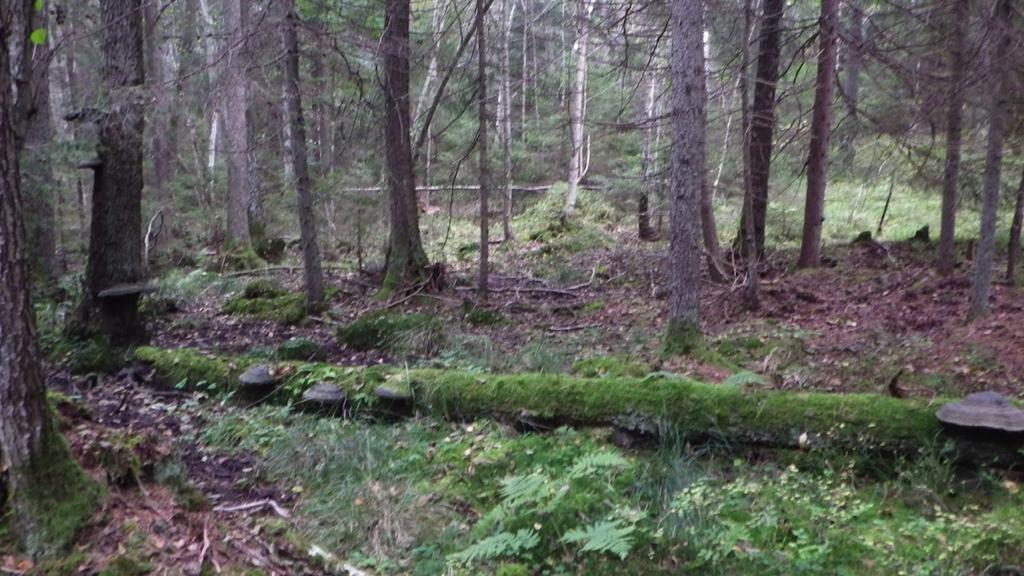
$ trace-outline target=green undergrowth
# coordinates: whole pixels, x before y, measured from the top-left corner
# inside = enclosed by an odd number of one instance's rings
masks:
[[[372,402],[372,386],[384,380],[413,388],[417,410],[453,418],[516,414],[525,411],[559,421],[602,425],[625,417],[640,418],[666,430],[675,430],[687,437],[702,438],[711,437],[791,446],[848,445],[886,450],[920,445],[938,436],[941,430],[934,414],[935,404],[870,394],[797,393],[761,390],[739,385],[709,384],[669,374],[655,373],[642,377],[613,377],[589,378],[558,374],[488,374],[461,370],[339,367],[326,364],[277,363],[274,367],[284,378],[283,388],[294,398],[318,380],[330,380],[347,390],[350,398],[366,397]],[[171,382],[201,382],[231,390],[239,372],[248,366],[244,359],[219,358],[187,350],[137,349],[136,358],[150,363]]]
[[[530,206],[514,219],[513,225],[519,235],[538,244],[540,254],[573,254],[587,250],[611,245],[613,238],[610,231],[616,219],[615,210],[598,192],[579,190],[575,212],[572,218],[563,222],[562,215],[566,187],[565,183],[557,183],[539,200]]]
[[[308,310],[304,294],[300,293],[289,293],[273,297],[247,297],[243,295],[232,298],[225,303],[223,310],[226,314],[245,316],[257,319],[283,324],[298,324],[308,316]]]
[[[309,416],[276,406],[249,410],[233,409],[212,419],[201,440],[208,449],[221,453],[244,451],[257,457],[256,475],[298,495],[295,524],[306,539],[353,566],[380,574],[595,574],[862,574],[977,573],[1012,564],[1024,551],[1024,497],[1013,482],[993,475],[961,479],[939,450],[925,447],[912,458],[896,460],[888,468],[867,473],[855,451],[794,464],[769,452],[693,452],[681,441],[650,451],[625,451],[609,445],[610,430],[560,428],[549,434],[520,434],[490,420],[453,423],[422,419],[391,425]]]
[[[384,310],[365,314],[346,326],[339,329],[336,334],[339,342],[357,351],[380,350],[400,356],[429,356],[437,352],[444,343],[445,330],[443,324],[435,316],[419,313],[403,313]]]

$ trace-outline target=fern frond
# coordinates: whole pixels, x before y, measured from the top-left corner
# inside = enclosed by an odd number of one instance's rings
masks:
[[[501,493],[506,509],[515,510],[526,504],[530,504],[542,501],[550,495],[553,489],[551,479],[545,474],[536,472],[529,474],[506,477],[501,482]]]
[[[534,548],[539,542],[539,535],[531,529],[521,529],[514,533],[502,532],[483,539],[462,551],[449,556],[449,562],[459,564],[472,564],[504,556],[512,556],[520,552]]]
[[[568,473],[569,479],[579,479],[591,475],[599,470],[614,468],[624,468],[630,464],[622,455],[612,451],[604,450],[591,453],[581,457],[573,464]]]
[[[635,529],[632,525],[623,526],[620,520],[612,520],[610,521],[603,521],[566,532],[561,539],[562,542],[570,544],[582,544],[580,551],[587,552],[612,553],[621,559],[625,559],[633,547],[633,540],[630,536]]]

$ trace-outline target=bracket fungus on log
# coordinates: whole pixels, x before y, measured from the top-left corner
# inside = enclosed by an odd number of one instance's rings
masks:
[[[258,364],[249,368],[239,376],[240,391],[247,397],[252,398],[260,398],[265,396],[272,392],[280,380],[271,370],[266,364]]]
[[[995,392],[988,391],[970,394],[963,401],[946,404],[937,411],[937,418],[945,424],[965,428],[1016,433],[1024,432],[1024,412],[1015,406],[1004,396]]]
[[[343,414],[347,401],[347,395],[344,389],[335,384],[327,382],[321,382],[314,385],[305,391],[302,396],[302,405],[313,411],[319,411],[331,413]]]

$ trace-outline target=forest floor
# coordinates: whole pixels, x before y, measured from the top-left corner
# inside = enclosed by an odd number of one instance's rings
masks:
[[[589,250],[553,261],[530,254],[531,247],[504,255],[490,282],[493,292],[485,306],[474,302],[472,267],[453,263],[449,269],[459,285],[447,294],[423,294],[383,301],[376,297],[372,276],[331,273],[329,283],[342,290],[318,320],[290,326],[222,313],[224,286],[206,290],[183,313],[161,319],[154,331],[154,345],[171,348],[186,347],[229,353],[245,353],[261,347],[274,347],[296,336],[321,343],[331,363],[354,365],[394,362],[470,366],[493,371],[568,371],[574,362],[590,357],[609,356],[647,364],[651,369],[677,372],[719,382],[740,371],[757,373],[767,388],[886,393],[893,378],[906,396],[954,396],[985,389],[1018,395],[1024,390],[1024,317],[1024,289],[997,282],[993,290],[991,315],[977,322],[966,323],[970,284],[966,262],[949,278],[934,273],[929,246],[913,242],[835,246],[828,252],[836,265],[808,271],[790,270],[791,253],[777,253],[770,256],[761,283],[761,308],[753,312],[745,310],[741,286],[703,281],[702,302],[707,350],[695,358],[663,359],[660,337],[664,329],[667,264],[659,248],[623,241],[618,247]],[[385,351],[355,351],[337,343],[336,329],[367,313],[382,311],[429,314],[443,320],[446,342],[437,349],[407,351],[398,357]],[[235,279],[271,278],[294,292],[301,292],[301,273],[296,270],[272,270],[267,273]],[[497,313],[485,322],[475,321],[474,309]]]
[[[15,574],[474,574],[818,573],[843,569],[850,573],[1012,573],[1022,553],[1019,474],[1010,472],[965,476],[941,458],[939,447],[924,447],[918,458],[884,465],[860,462],[856,454],[789,455],[759,451],[703,451],[686,445],[646,449],[616,448],[612,430],[560,430],[551,435],[523,434],[496,422],[447,423],[424,419],[395,423],[320,418],[292,413],[287,407],[245,407],[215,394],[155,387],[138,367],[85,378],[73,375],[55,363],[49,381],[73,450],[110,494],[68,558],[38,565],[12,552],[1,557],[0,572]],[[646,372],[674,372],[713,382],[739,383],[774,389],[953,397],[988,388],[1019,398],[1024,390],[1024,299],[1018,287],[996,285],[991,316],[966,324],[969,282],[964,265],[949,279],[932,272],[930,248],[914,242],[832,246],[827,252],[836,265],[811,271],[790,270],[790,253],[773,254],[765,267],[760,310],[745,311],[740,287],[704,281],[702,302],[707,346],[692,357],[668,358],[660,353],[667,293],[664,245],[618,240],[563,256],[534,241],[495,247],[497,264],[487,304],[474,302],[472,256],[446,267],[452,290],[379,299],[372,275],[330,271],[328,284],[338,290],[327,309],[301,323],[287,324],[224,313],[225,304],[254,279],[270,279],[292,293],[300,292],[300,272],[280,267],[250,274],[173,273],[160,280],[161,296],[175,300],[176,311],[159,315],[152,325],[153,345],[265,357],[293,337],[318,342],[328,362],[343,365],[403,364],[505,372],[576,372],[590,359],[605,359]],[[338,342],[337,329],[371,313],[426,314],[439,321],[441,335],[418,335],[379,349],[357,350]],[[595,559],[569,549],[573,525],[603,517],[606,522],[576,527],[576,537],[598,526],[606,540]],[[511,501],[508,487],[525,478],[541,496]],[[544,544],[515,541],[531,528]]]

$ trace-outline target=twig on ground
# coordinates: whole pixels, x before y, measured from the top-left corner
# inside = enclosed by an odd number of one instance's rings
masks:
[[[213,510],[219,512],[237,512],[270,507],[275,513],[283,518],[289,518],[290,514],[275,501],[271,499],[257,501],[231,506],[216,506]]]
[[[594,323],[588,324],[582,324],[563,326],[550,326],[548,330],[555,332],[564,332],[580,330],[599,327],[601,325]]]

